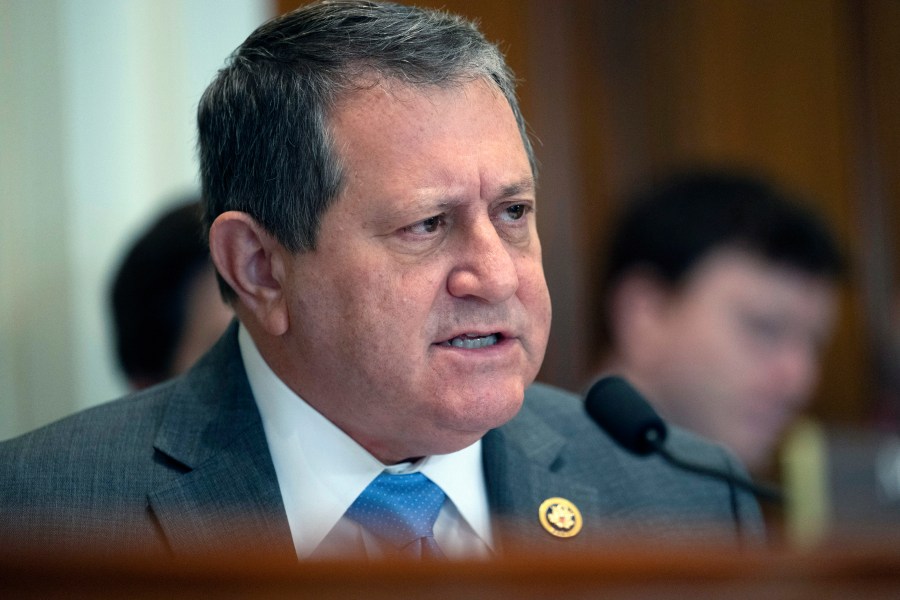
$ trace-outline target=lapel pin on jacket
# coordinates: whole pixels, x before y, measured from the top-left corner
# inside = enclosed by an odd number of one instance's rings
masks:
[[[539,520],[542,526],[547,532],[556,537],[565,538],[573,537],[581,531],[583,523],[580,511],[571,501],[560,497],[547,498],[539,507]]]

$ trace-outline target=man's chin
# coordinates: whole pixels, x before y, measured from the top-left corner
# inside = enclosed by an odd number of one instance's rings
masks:
[[[477,442],[490,430],[500,427],[510,421],[518,412],[521,407],[522,401],[505,403],[503,410],[497,409],[486,413],[441,415],[440,425],[433,428],[424,435],[415,443],[407,447],[405,454],[419,456],[450,454],[464,449]]]
[[[461,431],[484,434],[489,430],[502,426],[513,418],[522,407],[524,399],[524,389],[517,386],[505,392],[496,389],[474,401],[462,402],[452,418],[457,421],[457,428]]]

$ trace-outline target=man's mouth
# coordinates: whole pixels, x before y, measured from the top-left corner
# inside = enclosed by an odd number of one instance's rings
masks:
[[[500,342],[501,338],[501,334],[496,333],[488,335],[465,334],[455,337],[440,344],[442,346],[446,346],[465,349],[479,349],[494,345]]]

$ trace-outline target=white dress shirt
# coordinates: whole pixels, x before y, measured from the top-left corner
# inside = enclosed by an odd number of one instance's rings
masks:
[[[434,527],[435,539],[448,558],[472,558],[489,556],[493,550],[490,517],[483,471],[480,441],[455,453],[426,457],[414,463],[386,466],[286,386],[273,372],[260,354],[248,332],[241,325],[238,337],[239,345],[248,380],[259,410],[298,558],[325,557],[346,553],[351,547],[376,557],[380,552],[379,542],[357,524],[342,516],[361,492],[384,470],[394,473],[421,472],[441,487],[447,496]]]

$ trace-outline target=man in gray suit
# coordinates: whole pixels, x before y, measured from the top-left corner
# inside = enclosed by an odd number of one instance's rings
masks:
[[[73,417],[0,446],[0,531],[45,546],[79,545],[187,554],[202,551],[276,551],[307,558],[362,554],[473,557],[544,546],[557,551],[596,544],[637,531],[679,538],[691,531],[724,532],[729,539],[760,534],[759,512],[753,500],[716,480],[680,473],[658,460],[632,457],[620,450],[588,420],[576,396],[532,383],[543,358],[551,321],[536,224],[535,163],[508,69],[499,53],[469,22],[440,13],[368,1],[311,5],[263,25],[239,47],[202,97],[198,117],[202,179],[210,247],[223,293],[239,317],[214,348],[184,377]],[[676,451],[724,468],[736,468],[725,452],[677,431],[671,437]],[[410,523],[425,526],[406,542],[393,537]]]

